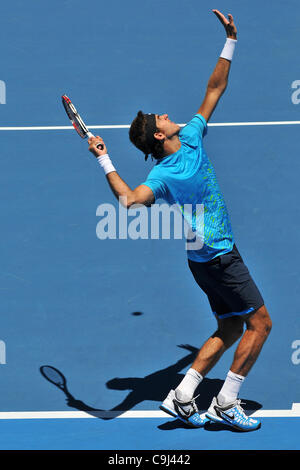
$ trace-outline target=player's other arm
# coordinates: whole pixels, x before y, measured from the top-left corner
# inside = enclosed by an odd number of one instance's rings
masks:
[[[133,190],[128,186],[126,182],[122,179],[116,171],[106,174],[107,179],[112,191],[116,197],[125,207],[129,208],[135,204],[141,204],[146,206],[150,206],[155,201],[154,195],[152,191],[148,186],[144,185],[139,185]]]
[[[225,58],[220,57],[212,74],[208,82],[205,98],[198,111],[208,122],[217,104],[227,87],[231,61]],[[212,10],[224,26],[228,40],[237,40],[237,30],[231,14],[228,15],[228,19],[220,12],[217,10]],[[230,43],[227,47],[231,47]]]
[[[102,157],[99,161],[105,172],[108,183],[113,193],[125,208],[129,208],[134,204],[141,204],[149,207],[154,202],[155,198],[151,189],[145,185],[139,185],[133,191],[120,176],[114,168],[108,156],[106,147],[103,139],[98,136],[97,137],[93,137],[88,140],[89,144],[89,149],[97,158]],[[103,149],[101,150],[97,148],[97,144],[103,143]]]

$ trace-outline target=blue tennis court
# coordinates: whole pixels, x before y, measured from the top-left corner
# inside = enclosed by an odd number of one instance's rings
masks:
[[[300,82],[298,58],[300,5],[295,0],[266,2],[207,2],[168,0],[85,2],[65,0],[46,2],[12,0],[1,5],[0,135],[2,155],[0,163],[1,258],[0,281],[1,300],[0,361],[1,393],[0,411],[1,449],[43,449],[138,450],[143,449],[238,450],[299,450],[300,380],[299,271],[299,138]],[[204,143],[217,175],[228,207],[237,245],[263,294],[273,321],[272,333],[241,391],[247,409],[263,420],[258,432],[241,434],[212,424],[200,430],[190,429],[157,409],[171,387],[179,383],[202,343],[214,331],[216,323],[207,300],[193,280],[186,262],[184,240],[114,238],[101,240],[97,234],[100,205],[111,204],[118,215],[118,205],[95,158],[88,152],[88,145],[72,129],[61,104],[61,94],[70,95],[93,132],[102,136],[120,175],[132,188],[144,182],[152,166],[128,140],[128,127],[138,111],[168,114],[175,121],[184,125],[199,109],[208,80],[224,44],[224,31],[211,12],[213,7],[234,15],[238,30],[238,45],[232,65],[228,87],[210,121]],[[228,350],[203,382],[198,405],[204,411],[220,388],[232,360],[233,350]],[[60,370],[67,380],[69,396],[45,380],[39,369],[48,364]]]

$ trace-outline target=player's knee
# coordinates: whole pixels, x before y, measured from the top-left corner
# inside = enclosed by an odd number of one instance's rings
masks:
[[[265,321],[264,327],[265,331],[265,335],[268,336],[270,333],[272,329],[272,321],[269,315],[268,317]]]
[[[270,333],[272,328],[272,321],[268,312],[265,306],[264,306],[259,309],[246,321],[247,329],[249,329],[254,330],[258,332],[263,336],[267,337]]]

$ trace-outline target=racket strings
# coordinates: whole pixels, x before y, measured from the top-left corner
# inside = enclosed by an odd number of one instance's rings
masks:
[[[50,381],[55,384],[59,386],[63,386],[65,382],[65,381],[61,374],[57,371],[51,367],[44,367],[42,370],[45,377]]]

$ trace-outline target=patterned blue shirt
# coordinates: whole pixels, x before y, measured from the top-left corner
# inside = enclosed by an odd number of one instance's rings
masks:
[[[220,255],[231,251],[234,244],[234,238],[227,209],[217,181],[213,167],[203,148],[203,138],[207,131],[207,124],[202,115],[196,114],[190,122],[180,130],[179,135],[181,146],[177,152],[158,160],[143,184],[149,187],[154,194],[155,200],[162,199],[171,205],[175,204],[179,207],[186,222],[198,239],[198,245],[189,244],[187,255],[189,259],[199,262],[206,262]]]

